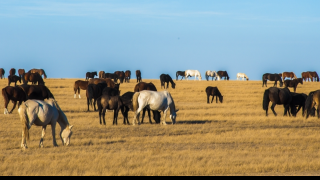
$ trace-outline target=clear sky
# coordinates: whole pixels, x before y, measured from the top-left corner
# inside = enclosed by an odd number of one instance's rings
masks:
[[[314,0],[188,0],[54,0],[0,0],[0,66],[6,70],[6,77],[10,68],[22,69],[41,68],[46,71],[48,78],[85,78],[85,72],[102,70],[109,72],[130,70],[134,72],[139,68],[142,73],[142,79],[158,79],[161,73],[165,73],[175,77],[175,72],[190,69],[195,69],[200,71],[203,77],[206,70],[227,70],[231,80],[235,80],[237,72],[245,72],[252,80],[261,80],[262,73],[280,73],[284,71],[294,71],[299,78],[302,71],[320,71],[320,0]]]

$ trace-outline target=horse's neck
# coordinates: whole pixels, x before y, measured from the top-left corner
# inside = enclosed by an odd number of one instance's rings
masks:
[[[59,117],[57,121],[59,124],[62,130],[66,128],[69,124],[68,120],[67,119],[65,114],[60,110],[58,110],[59,112]]]

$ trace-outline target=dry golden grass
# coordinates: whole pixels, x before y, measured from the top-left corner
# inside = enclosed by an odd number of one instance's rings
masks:
[[[46,79],[46,84],[55,96],[74,128],[70,146],[64,148],[58,136],[60,130],[59,125],[56,131],[59,147],[52,147],[51,127],[48,126],[43,149],[38,147],[41,134],[41,127],[32,126],[30,133],[29,149],[25,151],[20,149],[22,127],[16,109],[9,115],[3,115],[3,99],[0,103],[1,112],[0,117],[0,175],[26,175],[30,176],[41,175],[78,175],[82,176],[97,175],[108,175],[119,176],[132,175],[136,176],[147,175],[245,175],[320,175],[320,142],[319,120],[314,117],[307,119],[303,118],[300,111],[297,117],[283,117],[283,106],[277,104],[276,109],[278,116],[274,116],[270,109],[268,118],[262,108],[262,99],[265,88],[260,81],[201,81],[185,80],[176,82],[176,89],[169,88],[177,106],[180,110],[177,114],[177,124],[164,126],[156,124],[151,124],[145,119],[144,124],[138,126],[122,125],[123,117],[120,112],[117,126],[112,125],[113,112],[106,112],[107,125],[103,126],[99,124],[98,112],[87,112],[85,91],[81,90],[81,99],[73,98],[73,83],[78,79]],[[224,97],[224,103],[207,104],[205,90],[206,86],[217,86]],[[307,93],[318,89],[319,83],[311,83],[298,84],[297,93]],[[130,83],[120,84],[121,94],[133,90],[136,83],[133,79]],[[158,90],[161,90],[159,80],[145,80],[155,84]],[[0,87],[6,87],[7,80],[0,80]],[[133,113],[129,112],[130,124],[132,121]],[[170,125],[170,118],[166,120]],[[268,82],[270,88],[272,83]]]

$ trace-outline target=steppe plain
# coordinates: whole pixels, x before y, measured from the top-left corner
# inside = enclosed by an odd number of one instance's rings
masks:
[[[0,115],[0,176],[7,176],[132,176],[170,176],[221,175],[225,176],[242,175],[306,175],[320,175],[320,120],[315,117],[305,119],[300,112],[296,117],[283,116],[283,106],[277,105],[275,109],[278,114],[276,118],[269,109],[269,116],[265,117],[265,112],[262,108],[263,91],[267,88],[262,86],[262,81],[200,81],[188,80],[176,81],[176,89],[168,88],[179,111],[177,115],[177,123],[173,126],[167,115],[167,126],[151,123],[146,118],[143,124],[134,126],[123,124],[123,115],[119,113],[118,125],[112,125],[113,112],[106,112],[107,126],[99,124],[98,112],[87,112],[85,91],[81,90],[81,99],[74,97],[73,84],[77,79],[49,79],[45,80],[46,84],[54,95],[60,106],[67,116],[70,124],[74,125],[70,146],[62,146],[59,136],[60,126],[56,128],[56,136],[59,147],[52,147],[51,127],[48,126],[43,148],[39,148],[38,144],[41,136],[41,127],[32,126],[30,133],[29,149],[24,151],[20,148],[22,127],[16,108],[11,115],[3,115],[4,102],[1,96],[0,107],[2,111]],[[224,97],[223,103],[217,103],[207,104],[205,90],[206,86],[217,86]],[[298,85],[297,93],[307,93],[320,89],[319,82],[305,82]],[[130,83],[124,83],[120,85],[121,94],[134,89],[137,80],[132,79]],[[146,82],[153,82],[159,91],[163,90],[158,79],[142,79]],[[0,85],[3,89],[7,84],[7,79],[1,79]],[[133,112],[129,112],[129,119],[131,124],[133,117]],[[268,82],[268,87],[272,86],[273,82]],[[8,108],[12,108],[11,101]]]

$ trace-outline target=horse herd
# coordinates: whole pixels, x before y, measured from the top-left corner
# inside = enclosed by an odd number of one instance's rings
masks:
[[[113,124],[117,125],[119,110],[123,114],[123,124],[130,124],[128,118],[128,112],[133,110],[134,114],[132,125],[143,123],[146,110],[148,112],[149,122],[152,123],[151,112],[152,112],[155,123],[166,125],[166,115],[169,110],[172,124],[175,124],[178,110],[172,97],[168,91],[158,91],[153,83],[142,82],[140,69],[136,71],[137,83],[132,90],[120,95],[120,84],[124,82],[130,82],[132,72],[128,71],[118,71],[111,73],[99,72],[99,78],[95,78],[97,72],[86,72],[86,80],[78,80],[74,82],[74,98],[80,97],[80,89],[86,90],[87,106],[87,111],[90,111],[90,105],[94,111],[98,111],[100,124],[106,125],[105,115],[107,110],[113,111]],[[63,145],[68,145],[72,134],[71,130],[73,126],[69,124],[67,118],[55,100],[53,95],[45,85],[42,74],[46,80],[46,75],[43,69],[37,70],[33,69],[27,72],[18,70],[19,76],[15,76],[15,69],[13,68],[9,71],[8,82],[8,86],[2,89],[2,93],[5,103],[5,109],[4,114],[10,114],[15,108],[18,101],[18,112],[23,125],[21,148],[27,148],[26,140],[28,137],[28,132],[32,125],[43,126],[42,135],[39,146],[43,148],[44,131],[49,123],[52,127],[52,131],[55,131],[56,122],[61,126],[61,132],[60,134]],[[318,118],[320,118],[320,90],[311,92],[307,95],[302,93],[295,93],[298,82],[303,84],[303,80],[319,81],[318,74],[311,72],[307,75],[297,78],[295,74],[285,72],[277,74],[266,73],[262,75],[263,87],[267,85],[267,80],[271,81],[275,81],[274,86],[279,82],[281,87],[285,83],[285,88],[272,87],[264,91],[263,98],[263,108],[268,116],[268,107],[271,100],[272,104],[271,108],[275,116],[274,107],[278,104],[285,106],[284,115],[288,114],[294,116],[302,109],[302,115],[310,116],[315,116],[315,111],[317,111]],[[208,86],[205,90],[207,97],[207,103],[210,104],[210,97],[212,95],[211,104],[216,96],[216,103],[223,103],[223,96],[217,87]],[[171,88],[176,89],[176,84],[168,74],[160,74],[160,81],[161,88],[167,89],[171,83]],[[220,80],[223,78],[229,80],[228,72],[224,71],[206,71],[206,80],[208,81],[210,77]],[[193,76],[201,80],[201,73],[197,70],[176,71],[176,81],[179,75],[187,79]],[[24,84],[20,85],[10,86],[10,82],[14,82],[15,77],[21,78]],[[237,73],[237,79],[249,80],[248,76],[243,73]],[[8,111],[7,107],[10,100],[14,103],[11,111]],[[29,80],[30,77],[38,77],[37,81]],[[53,145],[58,146],[54,136]],[[294,92],[290,92],[289,87],[294,87]],[[141,122],[139,121],[140,112],[142,112],[142,117]],[[164,118],[161,118],[161,110],[163,113]],[[284,78],[291,78],[286,80]],[[32,83],[30,86],[28,82]]]

